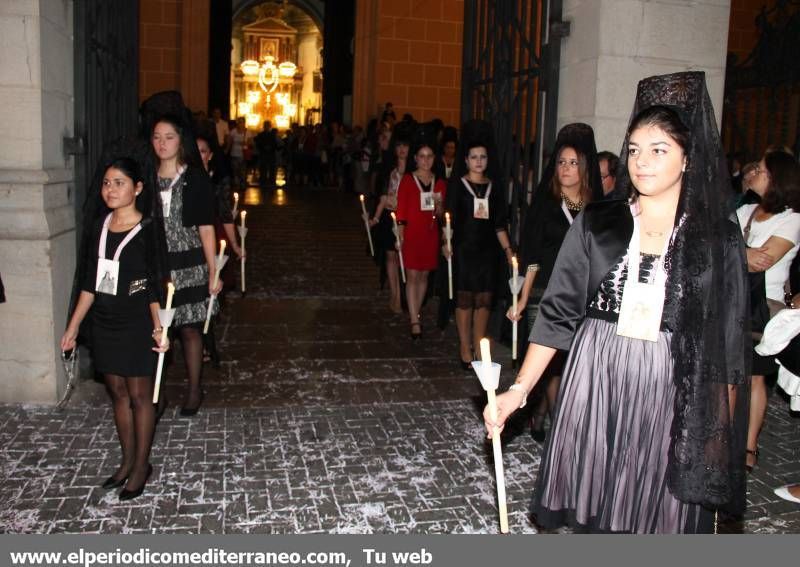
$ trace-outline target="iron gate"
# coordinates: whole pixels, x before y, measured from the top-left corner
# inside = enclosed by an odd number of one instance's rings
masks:
[[[555,140],[557,112],[559,59],[561,39],[569,34],[569,25],[561,21],[563,0],[475,0],[464,3],[464,26],[461,116],[464,121],[473,118],[484,119],[493,125],[499,156],[502,177],[509,189],[509,198],[512,240],[517,240],[521,221],[528,203],[528,196],[539,177],[544,155]]]
[[[759,36],[756,46],[743,62],[738,62],[734,55],[729,55],[726,76],[724,107],[721,131],[724,145],[728,154],[742,154],[748,159],[759,159],[768,145],[783,145],[792,149],[796,155],[800,150],[800,61],[798,47],[800,43],[800,0],[776,0],[770,8],[763,7],[756,20]]]
[[[93,173],[106,143],[125,135],[136,135],[138,119],[138,43],[139,3],[128,0],[81,0],[74,3],[74,99],[75,139],[65,141],[66,151],[75,155],[75,201],[77,226],[82,224],[82,208]],[[75,232],[80,238],[81,231]]]

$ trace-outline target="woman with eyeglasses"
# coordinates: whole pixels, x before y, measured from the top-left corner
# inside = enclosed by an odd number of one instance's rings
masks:
[[[525,280],[515,313],[511,307],[506,315],[512,320],[520,320],[527,309],[528,324],[531,329],[538,313],[538,306],[550,279],[558,253],[568,230],[576,217],[588,202],[603,198],[603,191],[597,152],[592,128],[586,124],[576,123],[567,125],[559,132],[551,159],[535,192],[527,212],[520,240],[520,272],[524,270]],[[554,408],[566,352],[558,352],[540,382],[539,387],[544,394],[534,408],[531,430],[533,437],[540,442],[544,440],[544,422],[547,415]]]
[[[752,273],[763,272],[765,293],[770,316],[784,307],[784,288],[789,276],[790,267],[797,253],[800,240],[800,167],[792,155],[780,150],[767,152],[749,178],[749,188],[761,197],[760,203],[743,205],[736,210],[747,248],[748,271]],[[772,356],[763,357],[753,352],[752,381],[747,447],[746,467],[749,472],[758,462],[758,438],[764,422],[767,404],[767,393],[765,377],[777,373],[777,367]]]
[[[406,275],[406,296],[411,327],[409,332],[413,341],[422,337],[421,309],[427,290],[429,272],[436,269],[438,264],[439,244],[439,220],[443,214],[443,205],[446,189],[444,180],[436,178],[432,170],[435,158],[434,141],[428,140],[424,132],[419,132],[413,147],[412,159],[408,160],[407,173],[403,176],[398,189],[398,201],[396,214],[400,244]]]

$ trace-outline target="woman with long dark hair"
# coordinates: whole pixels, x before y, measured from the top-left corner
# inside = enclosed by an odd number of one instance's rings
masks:
[[[797,253],[800,239],[800,166],[793,156],[783,151],[772,151],[765,154],[749,180],[749,186],[760,198],[760,203],[743,205],[737,209],[737,215],[747,246],[748,270],[753,273],[764,272],[763,290],[769,310],[773,314],[784,307],[784,286],[789,279],[790,267]],[[751,470],[757,463],[759,454],[758,441],[766,413],[767,403],[767,390],[764,377],[777,373],[778,369],[773,356],[761,356],[753,352],[751,398],[747,453],[747,469]]]
[[[435,157],[434,142],[429,140],[425,133],[417,133],[412,156],[398,189],[398,206],[396,215],[399,226],[399,234],[406,272],[406,295],[411,327],[410,332],[412,340],[418,340],[422,335],[421,309],[427,290],[429,272],[436,269],[438,263],[439,245],[439,220],[442,216],[446,189],[444,181],[436,178],[432,170]]]
[[[504,281],[503,272],[499,267],[510,263],[513,256],[507,230],[508,209],[503,186],[498,176],[499,170],[490,124],[482,121],[471,121],[464,126],[465,133],[447,194],[445,209],[450,214],[453,231],[453,285],[455,304],[455,317],[458,330],[460,349],[460,361],[464,370],[468,370],[481,339],[486,336],[490,312],[500,280]],[[445,243],[442,247],[443,256],[448,257],[449,252]]]
[[[725,205],[730,183],[703,73],[693,72],[654,77],[640,81],[633,116],[621,154],[625,162],[616,188],[627,192],[627,198],[593,202],[576,218],[563,243],[531,335],[532,342],[514,386],[497,397],[498,420],[483,412],[488,432],[501,427],[512,412],[525,404],[526,397],[558,350],[569,350],[551,432],[546,443],[531,508],[539,525],[547,527],[569,524],[586,531],[636,533],[674,533],[711,532],[718,508],[740,513],[744,505],[744,455],[748,398],[748,361],[744,355],[749,336],[744,246],[737,224],[729,219]]]
[[[390,295],[389,308],[396,314],[402,314],[400,273],[396,242],[391,214],[397,210],[399,184],[405,173],[409,155],[410,141],[409,133],[402,128],[396,128],[389,145],[389,149],[378,183],[379,200],[369,226],[375,227],[377,251],[385,266],[386,275],[389,285]]]
[[[510,307],[507,315],[510,320],[520,320],[526,311],[528,328],[532,328],[538,312],[538,306],[551,277],[556,259],[567,232],[575,218],[588,203],[603,198],[602,182],[593,131],[591,127],[581,122],[565,125],[559,132],[552,156],[534,193],[527,212],[520,239],[520,269],[524,274],[524,283],[520,295],[516,314]],[[534,408],[530,432],[539,443],[544,440],[544,423],[548,413],[552,417],[566,353],[560,351],[554,358],[537,388],[541,392]]]
[[[202,403],[201,379],[203,358],[202,329],[205,320],[209,295],[219,293],[222,287],[221,282],[214,286],[216,246],[214,223],[214,191],[210,180],[198,159],[197,146],[189,125],[176,116],[166,115],[157,119],[151,132],[151,143],[157,166],[159,195],[163,213],[171,276],[176,289],[173,304],[176,310],[172,326],[177,332],[182,344],[189,388],[180,413],[184,416],[194,416]],[[215,302],[213,316],[220,305]]]
[[[106,489],[123,488],[119,495],[120,500],[130,500],[141,495],[152,470],[149,460],[155,422],[155,412],[152,400],[156,352],[164,352],[168,347],[161,347],[162,326],[158,314],[161,291],[159,249],[159,239],[163,237],[158,216],[152,214],[153,189],[136,160],[127,156],[113,158],[104,165],[101,183],[87,201],[86,236],[78,272],[80,294],[60,344],[63,351],[75,349],[81,323],[87,316],[91,317],[91,344],[95,371],[102,374],[113,403],[115,423],[122,451],[122,460],[118,468],[101,486]]]

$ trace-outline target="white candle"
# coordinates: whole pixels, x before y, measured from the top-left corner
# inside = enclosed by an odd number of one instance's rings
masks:
[[[394,233],[396,237],[397,247],[397,251],[401,270],[401,274],[403,283],[406,283],[406,277],[403,257],[402,250],[399,233],[399,230],[395,213],[391,212],[390,214],[392,218],[393,223],[393,227]]]
[[[241,210],[241,222],[240,226],[241,228],[240,232],[241,238],[241,251],[242,255],[241,258],[241,289],[242,294],[244,294],[246,290],[245,277],[246,277],[245,264],[245,248],[246,226],[246,210]]]
[[[446,226],[445,232],[448,254],[447,260],[448,268],[448,283],[449,299],[452,300],[453,298],[452,251],[452,242],[451,244],[452,233],[450,213],[445,212]]]
[[[173,282],[168,282],[167,289],[168,290],[164,317],[166,318],[162,323],[162,334],[160,344],[162,348],[168,345],[168,330],[173,316],[170,314],[175,288]],[[152,401],[154,404],[158,402],[160,391],[160,385],[163,372],[163,368],[165,357],[165,352],[160,352],[158,356],[157,367]]]
[[[500,517],[501,533],[509,533],[508,520],[501,444],[500,437],[499,428],[494,427],[492,437],[493,452],[497,487],[498,506]],[[489,340],[483,337],[480,342],[482,372],[491,372],[492,361],[491,363]],[[490,416],[493,422],[497,422],[498,414],[495,389],[488,389],[487,394]]]
[[[362,193],[359,197],[362,211],[362,215],[364,222],[369,244],[371,254],[374,258],[374,248],[369,225],[369,218],[366,210],[365,203],[365,198]]]
[[[220,273],[223,266],[223,259],[226,246],[226,240],[220,240],[220,250],[216,258],[215,265],[215,272],[213,282],[213,287],[216,288],[219,282]],[[212,294],[209,299],[206,318],[203,331],[203,334],[207,334],[210,326],[210,321],[215,300],[217,296],[216,294]]]
[[[512,256],[512,280],[513,284],[512,295],[512,307],[515,318],[516,317],[518,305],[517,283],[518,275],[518,262],[516,256]],[[512,324],[512,360],[516,360],[517,356],[518,321],[515,319]]]

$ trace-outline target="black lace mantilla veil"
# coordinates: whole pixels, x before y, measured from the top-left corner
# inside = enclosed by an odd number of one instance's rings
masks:
[[[684,218],[666,259],[669,281],[664,313],[672,313],[674,376],[677,389],[668,468],[668,482],[671,492],[680,500],[737,513],[745,509],[745,454],[749,399],[750,351],[749,312],[744,245],[737,222],[730,216],[725,203],[730,190],[730,182],[722,146],[703,72],[682,72],[640,80],[632,116],[651,106],[661,105],[673,108],[691,131],[691,140],[675,224]],[[629,196],[633,190],[627,168],[628,142],[627,137],[622,147],[615,196]]]

